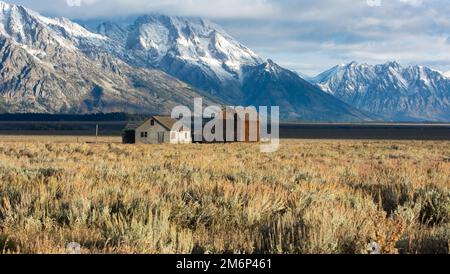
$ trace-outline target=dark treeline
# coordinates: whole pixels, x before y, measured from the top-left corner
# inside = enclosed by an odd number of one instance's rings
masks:
[[[100,135],[120,136],[127,123],[134,121],[142,121],[151,116],[151,114],[103,113],[101,114],[88,114],[84,115],[68,114],[0,114],[0,134],[23,134],[62,135],[90,135],[95,134],[96,126],[99,126]],[[393,140],[450,140],[450,125],[419,124],[324,124],[280,123],[280,138],[287,138],[316,139],[377,139],[382,140],[386,139]]]

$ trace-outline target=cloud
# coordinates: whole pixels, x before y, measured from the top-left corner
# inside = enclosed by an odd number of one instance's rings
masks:
[[[373,7],[377,7],[381,6],[381,2],[382,4],[381,0],[366,0],[368,6]]]
[[[72,7],[80,7],[85,4],[89,4],[87,5],[93,4],[97,2],[99,2],[102,0],[66,0],[66,2],[67,6]]]
[[[74,7],[74,6],[78,7],[81,6],[82,2],[81,0],[66,0],[67,5],[70,7]]]
[[[400,0],[400,2],[411,5],[416,6],[420,6],[423,2],[422,0]]]
[[[383,63],[389,60],[397,60],[405,64],[416,64],[431,65],[438,69],[446,71],[450,69],[450,7],[447,0],[287,0],[110,0],[11,0],[10,2],[20,3],[47,15],[62,16],[87,20],[91,19],[102,20],[107,18],[158,12],[173,15],[198,16],[210,18],[223,26],[229,33],[264,57],[268,57],[290,68],[310,74],[315,74],[336,64],[354,60],[369,63]]]
[[[58,14],[69,17],[86,18],[114,16],[124,16],[143,13],[154,12],[183,15],[213,17],[217,18],[228,17],[258,17],[266,15],[274,11],[273,0],[216,0],[212,1],[208,0],[155,0],[151,1],[143,0],[57,0],[49,1],[44,0],[38,1],[22,0],[12,1],[13,2],[23,3],[40,11],[45,11],[52,14]]]

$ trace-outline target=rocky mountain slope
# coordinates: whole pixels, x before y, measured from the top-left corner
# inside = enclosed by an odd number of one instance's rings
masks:
[[[396,62],[389,62],[385,64],[375,66],[353,62],[349,64],[336,66],[310,80],[325,91],[357,108],[368,111],[395,121],[450,121],[450,79],[439,72],[423,66],[415,66],[403,67]]]
[[[301,79],[296,73],[282,68],[269,59],[267,62],[255,67],[248,67],[244,69],[243,93],[245,94],[244,102],[248,104],[263,105],[271,106],[276,105],[280,106],[280,110],[282,118],[287,119],[311,121],[309,120],[332,121],[367,121],[377,118],[373,115],[357,110],[332,96],[320,90],[305,80]]]
[[[50,19],[20,6],[7,4],[0,1],[0,93],[0,112],[72,113],[125,111],[130,112],[153,112],[168,113],[173,106],[180,104],[192,104],[192,98],[203,96],[184,83],[158,70],[135,68],[118,59],[115,54],[119,51],[108,38],[91,32],[66,19]]]

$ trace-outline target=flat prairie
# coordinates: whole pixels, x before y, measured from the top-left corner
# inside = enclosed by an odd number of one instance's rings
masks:
[[[28,136],[2,136],[0,140],[0,253],[69,253],[68,245],[73,242],[80,243],[82,253],[150,253],[237,253],[314,254],[371,253],[374,246],[379,246],[381,253],[450,253],[450,141],[283,140],[279,151],[269,154],[260,153],[258,144],[164,145],[122,145],[119,138]]]

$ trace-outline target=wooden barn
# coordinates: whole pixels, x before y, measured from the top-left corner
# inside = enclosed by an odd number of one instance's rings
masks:
[[[250,113],[246,113],[241,116],[245,116],[244,120],[236,111],[225,108],[222,111],[222,115],[224,122],[224,139],[227,142],[260,142],[260,123],[257,112],[255,111],[254,115],[250,115]],[[232,134],[227,134],[227,123],[231,123],[234,129],[233,136],[228,136]],[[239,132],[239,123],[241,123],[241,132]]]
[[[222,117],[223,131],[222,141],[215,141],[218,142],[258,142],[261,140],[260,127],[260,122],[257,113],[253,115],[248,114],[242,115],[246,118],[244,120],[238,113],[233,110],[228,110],[224,107],[219,115]],[[208,142],[203,138],[203,130],[207,124],[213,120],[213,118],[209,119],[203,119],[202,126],[202,132],[197,132],[194,128],[192,129],[193,135],[193,141],[201,139],[199,142],[206,143]],[[232,130],[234,131],[230,132],[227,129],[227,124],[231,125]],[[239,123],[241,123],[241,132],[239,132]]]
[[[185,127],[175,131],[173,129],[174,125],[179,121],[168,116],[151,116],[148,120],[141,122],[135,122],[129,123],[123,131],[122,138],[122,142],[125,144],[161,144],[165,143],[176,144],[187,144],[192,143],[192,134],[190,129]]]

